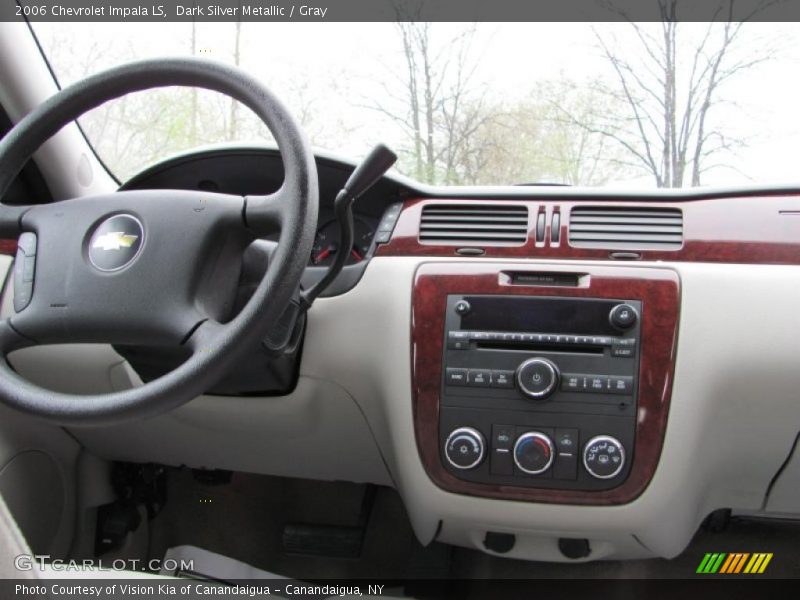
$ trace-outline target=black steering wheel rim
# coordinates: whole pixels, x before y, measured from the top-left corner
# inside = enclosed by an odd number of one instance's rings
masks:
[[[286,108],[260,82],[239,69],[207,60],[181,58],[135,62],[104,71],[60,91],[21,120],[0,143],[0,200],[20,170],[42,143],[90,109],[132,92],[170,86],[197,87],[223,93],[247,105],[269,128],[281,153],[285,174],[281,190],[267,196],[234,197],[200,192],[120,192],[92,199],[78,198],[48,205],[19,207],[0,204],[0,235],[11,238],[29,230],[40,235],[31,306],[0,322],[0,400],[11,407],[62,425],[101,425],[149,417],[170,410],[206,392],[262,341],[289,305],[296,292],[312,246],[317,222],[318,182],[313,154],[302,132]],[[105,332],[102,318],[87,316],[92,311],[75,302],[54,318],[59,304],[52,299],[91,281],[124,306],[126,290],[116,291],[117,284],[136,290],[134,275],[142,276],[147,265],[161,272],[150,287],[155,292],[169,280],[169,265],[160,266],[158,238],[167,239],[170,234],[160,215],[175,222],[190,221],[175,237],[186,242],[177,248],[191,249],[193,244],[207,248],[225,230],[235,230],[234,238],[279,232],[278,244],[264,277],[246,305],[224,325],[201,313],[187,292],[196,288],[196,274],[187,275],[180,292],[187,304],[188,317],[173,309],[186,332],[171,331],[163,337],[170,343],[180,338],[194,353],[173,371],[140,387],[102,395],[82,396],[65,394],[41,388],[17,375],[6,360],[9,351],[42,343],[79,342],[136,343],[157,331],[142,315],[130,327],[119,329],[107,318]],[[142,231],[144,249],[137,254],[151,256],[121,271],[121,275],[95,272],[85,259],[85,246],[91,232],[84,224],[121,213],[143,218],[154,231],[149,240]],[[39,283],[40,272],[61,255],[70,257],[63,285],[51,278]],[[121,307],[115,309],[122,319],[126,316]],[[206,269],[199,257],[197,269]],[[50,248],[58,242],[63,248]]]

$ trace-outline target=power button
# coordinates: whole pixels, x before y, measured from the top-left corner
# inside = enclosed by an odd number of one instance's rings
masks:
[[[557,389],[560,377],[560,374],[557,366],[549,360],[537,357],[524,362],[518,367],[516,375],[519,389],[526,395],[531,398],[539,400],[545,399]]]

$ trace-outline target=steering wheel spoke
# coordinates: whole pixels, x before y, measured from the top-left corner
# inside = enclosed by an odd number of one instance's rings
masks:
[[[23,215],[29,210],[30,206],[16,206],[0,205],[0,238],[9,239],[16,238],[21,231],[21,220]]]
[[[280,232],[287,221],[287,215],[293,208],[294,191],[285,183],[280,189],[268,195],[247,196],[245,200],[245,210],[244,217],[246,224],[257,237],[266,237]]]
[[[34,341],[22,335],[12,327],[8,319],[2,319],[0,322],[0,353],[6,355],[12,351],[35,345]]]
[[[205,319],[196,326],[184,343],[184,346],[194,353],[207,354],[213,352],[223,335],[225,326],[214,319]]]

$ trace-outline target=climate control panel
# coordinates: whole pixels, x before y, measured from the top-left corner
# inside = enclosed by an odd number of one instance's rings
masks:
[[[642,302],[632,298],[608,299],[551,297],[467,296],[450,295],[447,300],[439,420],[439,436],[443,467],[459,479],[480,483],[561,489],[604,490],[620,485],[627,476],[633,456]]]
[[[491,452],[487,452],[486,439],[480,431],[471,427],[463,427],[453,430],[447,437],[443,453],[453,468],[463,471],[478,469],[486,459],[489,474],[496,476],[539,476],[547,474],[553,481],[564,480],[578,481],[579,471],[597,480],[608,480],[619,476],[626,466],[626,455],[623,443],[611,435],[596,435],[581,445],[579,430],[568,428],[531,428],[506,425],[492,425]]]

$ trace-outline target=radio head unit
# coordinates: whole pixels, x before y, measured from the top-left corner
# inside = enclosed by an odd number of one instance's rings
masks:
[[[608,489],[619,485],[626,479],[633,457],[642,303],[635,299],[609,299],[536,296],[448,295],[446,310],[439,422],[441,457],[444,467],[456,477],[474,482],[533,487],[590,490]]]

